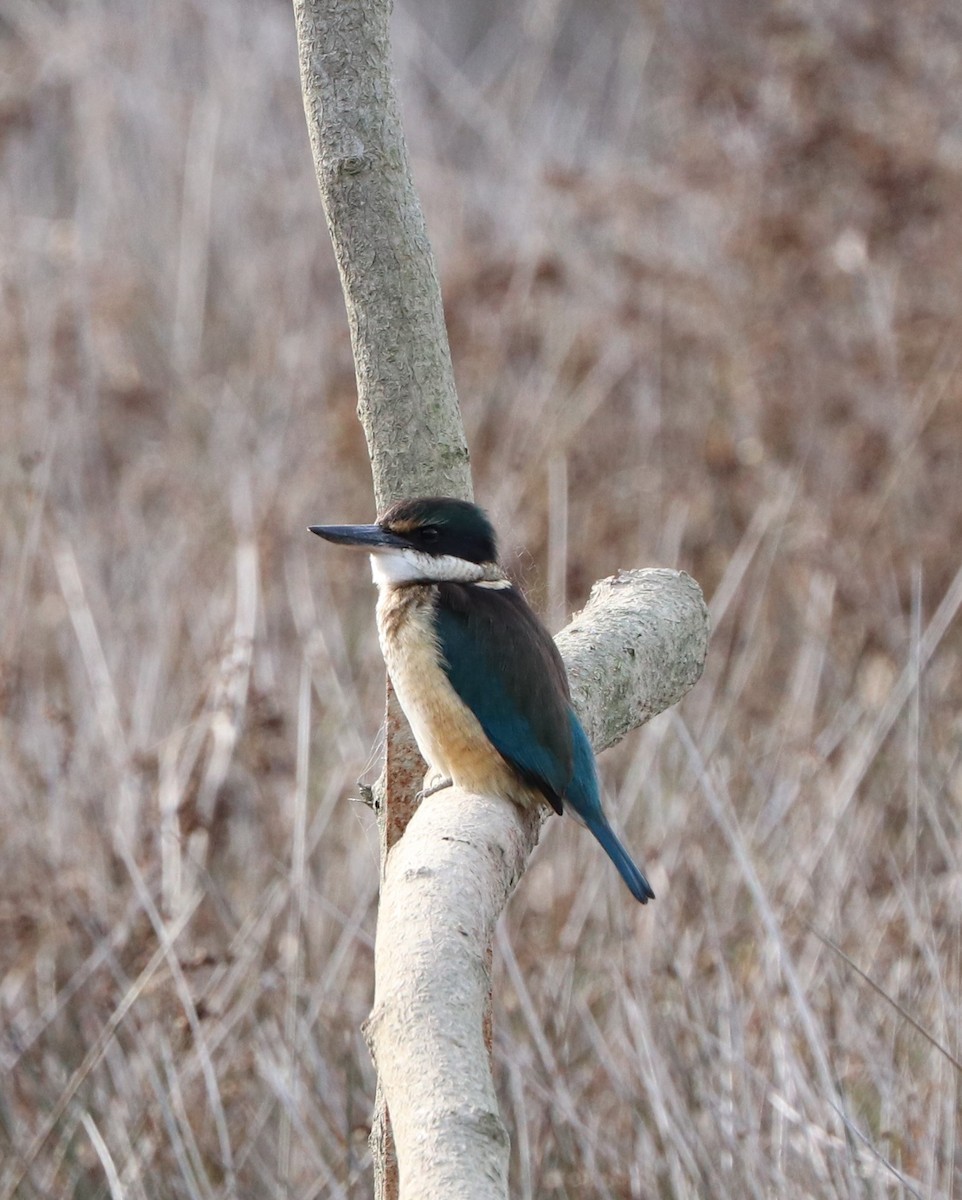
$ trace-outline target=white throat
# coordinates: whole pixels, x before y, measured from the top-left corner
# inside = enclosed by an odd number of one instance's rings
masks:
[[[451,555],[436,556],[411,548],[389,548],[370,553],[373,580],[379,588],[388,588],[414,582],[449,582],[475,583],[500,580],[504,577],[496,564],[479,564]]]

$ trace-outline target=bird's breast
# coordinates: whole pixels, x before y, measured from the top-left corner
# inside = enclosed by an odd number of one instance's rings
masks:
[[[501,795],[523,806],[542,798],[531,791],[490,742],[475,714],[465,705],[452,686],[445,671],[434,625],[435,589],[430,585],[410,585],[380,590],[377,611],[378,632],[383,655],[393,686],[421,753],[432,772],[451,779],[459,786],[473,793]]]

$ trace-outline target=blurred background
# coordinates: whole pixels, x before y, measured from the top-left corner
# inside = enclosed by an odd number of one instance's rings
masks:
[[[959,606],[962,597],[962,11],[955,0],[524,0],[398,0],[395,52],[410,150],[439,265],[478,498],[502,530],[505,560],[554,629],[585,601],[592,580],[628,566],[675,565],[695,575],[711,604],[714,632],[706,675],[684,702],[601,758],[608,808],[659,894],[641,910],[582,829],[552,820],[497,936],[496,1067],[517,1197],[945,1197],[962,1195],[962,787]],[[366,1197],[372,1188],[367,1136],[375,1079],[358,1027],[371,1006],[377,831],[355,781],[376,775],[384,685],[367,563],[323,550],[305,526],[374,516],[344,311],[311,165],[290,6],[280,0],[0,0],[0,1197]]]

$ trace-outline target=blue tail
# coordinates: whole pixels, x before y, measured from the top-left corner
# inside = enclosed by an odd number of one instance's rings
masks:
[[[606,852],[634,897],[643,904],[656,897],[652,888],[613,832],[601,808],[600,792],[593,753],[584,730],[573,711],[568,711],[573,740],[573,754],[574,776],[563,798],[581,819]]]
[[[645,877],[635,864],[603,817],[588,816],[586,820],[587,827],[604,849],[616,867],[619,873],[633,895],[643,905],[656,896]]]

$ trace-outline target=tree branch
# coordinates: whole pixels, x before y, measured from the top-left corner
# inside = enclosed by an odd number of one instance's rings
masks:
[[[448,788],[424,800],[388,858],[382,884],[375,952],[376,1000],[365,1029],[391,1115],[399,1167],[401,1200],[430,1196],[456,1196],[460,1200],[506,1200],[509,1146],[500,1117],[483,1036],[483,1020],[490,988],[488,949],[497,921],[537,841],[543,814],[525,813],[507,801]],[[682,697],[701,675],[708,644],[708,615],[699,587],[689,576],[672,570],[625,572],[594,586],[588,605],[557,638],[572,681],[574,702],[597,751]]]
[[[620,741],[627,733],[679,701],[700,677],[706,656],[709,634],[709,615],[698,583],[686,573],[665,569],[625,570],[593,584],[587,604],[556,637],[568,674],[574,704],[596,754]]]
[[[403,1196],[506,1197],[508,1142],[497,1108],[484,1038],[493,928],[537,841],[542,814],[523,814],[508,802],[447,790],[424,802],[409,822],[421,762],[389,686],[386,769],[376,791],[382,847],[382,891],[377,930],[375,1005],[365,1028],[379,1072],[379,1094],[372,1137],[376,1194],[383,1200],[399,1194],[390,1136],[393,1122]],[[391,73],[389,37],[390,0],[294,0],[303,95],[317,177],[344,290],[358,382],[358,411],[367,436],[378,512],[403,496],[436,494],[472,498],[468,456],[454,384],[437,275],[411,176]],[[575,703],[597,750],[681,697],[701,673],[708,625],[698,586],[675,572],[635,572],[598,584],[586,609],[559,638],[571,678]]]
[[[389,30],[392,0],[293,0],[303,97],[316,174],[345,296],[358,388],[358,413],[368,443],[377,512],[405,496],[434,495],[472,499],[469,457],[455,388],[438,278],[421,208],[413,183],[391,70]],[[386,711],[387,738],[385,769],[375,788],[383,872],[388,853],[409,822],[424,766],[388,681]],[[392,1200],[398,1191],[389,1119],[379,1083],[371,1139],[378,1200]]]
[[[416,495],[443,495],[467,499],[472,497],[469,458],[455,390],[439,284],[421,207],[413,184],[391,71],[389,32],[391,0],[294,0],[303,96],[315,168],[346,301],[358,386],[358,412],[367,437],[378,512],[400,498]]]

